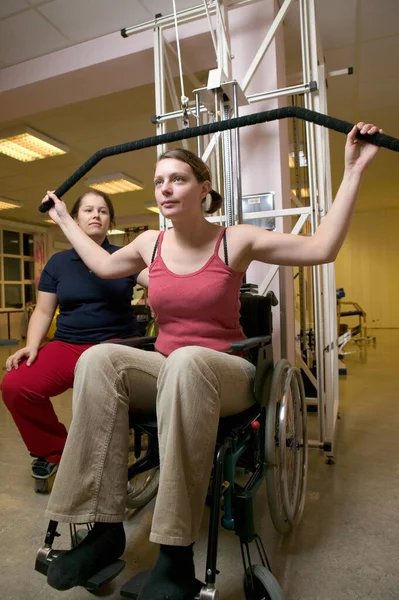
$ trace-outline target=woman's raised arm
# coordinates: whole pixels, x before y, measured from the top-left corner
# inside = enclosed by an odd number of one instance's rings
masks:
[[[338,192],[331,208],[313,236],[309,237],[296,235],[268,232],[255,227],[248,226],[251,230],[248,239],[248,259],[274,264],[296,266],[322,264],[334,261],[346,237],[357,199],[363,174],[378,152],[378,147],[356,137],[357,132],[371,135],[380,130],[372,124],[357,123],[348,135],[345,150],[345,172]]]

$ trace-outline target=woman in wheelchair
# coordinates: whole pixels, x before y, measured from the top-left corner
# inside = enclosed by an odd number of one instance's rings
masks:
[[[65,204],[49,192],[43,200],[53,199],[55,205],[50,212],[89,269],[102,278],[123,277],[149,267],[149,301],[157,317],[159,329],[155,352],[111,344],[96,346],[85,352],[79,360],[75,375],[72,424],[46,514],[51,520],[72,523],[95,523],[84,542],[52,561],[48,571],[48,583],[61,591],[81,584],[124,552],[125,540],[123,525],[126,497],[126,469],[128,450],[128,412],[157,412],[160,459],[160,481],[149,540],[160,545],[158,559],[140,592],[139,600],[191,600],[198,590],[194,572],[193,545],[198,535],[211,472],[219,418],[243,411],[254,402],[253,389],[255,368],[248,360],[229,351],[230,343],[245,338],[239,323],[239,292],[244,273],[253,260],[282,265],[314,265],[333,261],[343,243],[356,202],[363,173],[377,153],[379,148],[355,138],[357,133],[372,134],[379,130],[374,125],[359,123],[348,135],[345,150],[345,173],[333,206],[312,238],[266,231],[248,224],[222,228],[207,221],[202,211],[213,213],[221,206],[222,198],[212,189],[209,169],[194,153],[181,149],[169,150],[159,158],[155,172],[155,197],[161,213],[172,222],[173,228],[163,232],[146,231],[127,246],[110,255],[86,236],[67,213]]]

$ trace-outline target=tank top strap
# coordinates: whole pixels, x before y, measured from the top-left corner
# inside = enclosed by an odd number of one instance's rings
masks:
[[[224,257],[225,263],[228,267],[228,261],[227,242],[226,235],[227,227],[223,227],[215,245],[214,256],[217,257],[219,253],[220,246],[223,239],[224,251]],[[163,239],[165,231],[163,229],[159,234],[154,245],[154,246],[151,258],[151,265],[157,257],[160,253]]]
[[[214,253],[214,256],[218,256],[220,247],[223,239],[225,264],[228,265],[227,243],[226,236],[227,227],[223,227],[221,232],[217,240]]]
[[[157,237],[153,250],[151,260],[151,264],[153,263],[157,255],[157,250],[159,255],[161,247],[164,234],[164,230],[162,230]]]

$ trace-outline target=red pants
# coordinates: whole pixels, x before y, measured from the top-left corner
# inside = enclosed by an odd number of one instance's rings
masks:
[[[57,341],[53,341],[42,347],[39,351],[35,361],[30,367],[26,367],[26,360],[19,364],[19,368],[6,373],[1,386],[3,400],[10,412],[28,449],[33,455],[42,457],[51,462],[59,462],[67,436],[67,431],[64,425],[59,422],[50,399],[73,387],[75,365],[83,352],[93,344],[79,345]]]

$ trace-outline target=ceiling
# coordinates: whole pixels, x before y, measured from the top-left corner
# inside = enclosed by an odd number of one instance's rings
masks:
[[[151,43],[135,54],[136,35],[124,41],[118,33],[121,28],[152,19],[155,13],[171,14],[172,0],[0,0],[0,132],[11,125],[26,124],[69,146],[70,151],[67,155],[30,163],[22,163],[0,155],[0,195],[24,203],[24,208],[1,212],[1,218],[43,224],[44,217],[38,213],[37,206],[46,189],[55,189],[92,154],[103,147],[155,134],[151,119],[155,107]],[[316,0],[319,27],[328,71],[354,66],[354,75],[328,78],[329,114],[354,122],[360,119],[378,123],[388,134],[399,137],[399,117],[395,101],[399,94],[398,62],[399,56],[399,1],[392,0]],[[149,222],[155,217],[144,208],[144,203],[153,199],[151,180],[156,151],[152,148],[137,153],[109,158],[95,167],[89,175],[122,171],[145,183],[145,190],[113,196],[120,227]],[[394,174],[398,167],[398,157],[394,152],[382,151],[372,171],[367,175],[359,210],[399,207],[399,198]],[[289,13],[284,26],[288,83],[294,83],[299,71],[298,6],[296,2]],[[207,70],[215,66],[209,33],[202,33],[204,53],[194,52],[189,38],[182,39],[182,56],[205,82]],[[332,133],[331,138],[333,181],[335,189],[342,170],[343,136]],[[80,67],[56,72],[59,57],[67,51],[71,66],[79,50],[91,64],[79,63]],[[103,61],[90,59],[89,52],[105,41],[116,52]],[[48,71],[38,82],[28,80],[33,68],[45,64]],[[65,197],[68,205],[87,187],[80,181]],[[176,0],[178,10],[200,4],[200,0]],[[127,48],[129,43],[133,51],[117,57],[118,48]],[[185,89],[190,90],[194,87],[187,80]],[[25,85],[17,84],[25,78]]]

